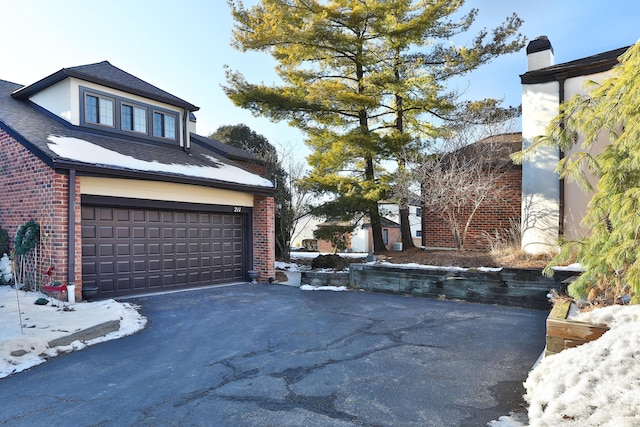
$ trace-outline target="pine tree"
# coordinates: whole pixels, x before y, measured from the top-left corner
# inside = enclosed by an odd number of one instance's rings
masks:
[[[601,292],[610,292],[615,298],[632,292],[632,303],[640,303],[640,109],[638,109],[640,89],[640,44],[637,43],[618,59],[620,64],[614,68],[612,76],[600,84],[591,81],[593,88],[587,95],[577,95],[561,106],[560,113],[550,124],[546,136],[539,138],[531,149],[541,145],[555,145],[566,152],[575,147],[580,137],[580,148],[560,161],[558,169],[562,178],[575,179],[587,191],[594,192],[582,224],[590,228],[590,234],[582,240],[562,242],[561,250],[545,271],[551,274],[553,266],[575,259],[587,270],[568,288],[573,297],[593,296]],[[608,137],[611,143],[598,155],[590,154],[595,142],[604,137]],[[593,173],[598,180],[595,190],[587,178],[587,172]]]
[[[468,47],[451,46],[449,38],[469,29],[476,16],[475,8],[455,22],[450,18],[464,4],[463,0],[263,0],[257,5],[246,9],[241,2],[229,1],[235,21],[234,44],[238,49],[269,52],[278,62],[277,71],[282,81],[282,85],[249,84],[240,73],[228,71],[226,93],[238,105],[275,120],[285,120],[304,131],[312,153],[307,159],[313,170],[305,180],[308,187],[321,194],[338,195],[326,208],[326,212],[343,219],[360,212],[368,216],[371,223],[375,251],[385,250],[378,203],[390,194],[392,176],[383,166],[385,161],[398,160],[400,152],[419,147],[418,140],[438,128],[421,116],[427,115],[442,118],[453,109],[452,96],[445,89],[444,83],[448,78],[465,73],[501,54],[519,50],[524,42],[517,30],[522,22],[514,15],[491,33],[482,30]]]

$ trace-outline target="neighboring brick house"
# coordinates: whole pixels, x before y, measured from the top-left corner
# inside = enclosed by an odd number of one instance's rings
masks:
[[[521,150],[522,137],[520,133],[510,133],[490,137],[477,142],[463,149],[473,149],[475,145],[489,143],[495,147],[502,147],[496,153],[488,167],[498,167],[500,171],[499,180],[495,187],[500,189],[497,198],[482,203],[472,219],[465,241],[464,249],[479,250],[487,250],[493,242],[510,234],[512,230],[516,232],[520,223],[522,175],[521,168],[510,160],[509,155]],[[456,245],[450,227],[442,218],[439,212],[432,212],[428,206],[424,206],[422,212],[422,245],[427,248],[455,249]]]
[[[100,298],[248,280],[247,270],[258,269],[263,282],[274,276],[274,184],[263,177],[260,161],[249,153],[195,134],[195,106],[105,62],[63,69],[28,86],[24,86],[0,80],[0,166],[1,170],[0,224],[13,239],[19,226],[32,219],[41,224],[44,236],[51,240],[51,263],[55,265],[56,280],[76,284],[76,298],[81,298],[83,288],[97,288]]]

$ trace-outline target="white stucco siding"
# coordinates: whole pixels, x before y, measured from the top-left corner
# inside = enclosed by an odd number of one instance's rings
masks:
[[[575,182],[571,180],[565,180],[564,237],[570,240],[576,240],[584,237],[589,233],[589,229],[582,224],[583,219],[586,214],[589,202],[594,193],[592,192],[586,192]],[[566,99],[568,100],[576,94],[586,94],[595,88],[590,82],[601,82],[612,74],[610,71],[588,76],[584,76],[568,79],[565,83],[565,89]],[[600,135],[598,140],[589,151],[591,155],[599,155],[610,142],[608,134],[604,132]],[[581,146],[583,139],[579,137],[578,144],[565,155],[570,156],[571,154],[582,150]],[[588,180],[595,189],[597,184],[597,180],[593,174],[587,171]]]
[[[559,160],[558,148],[546,147],[536,151],[526,158],[522,166],[522,224],[523,228],[522,249],[529,253],[542,253],[557,249],[558,239],[559,209],[559,182],[556,167]],[[523,148],[528,148],[538,136],[545,134],[548,124],[559,113],[558,82],[525,85],[522,86],[522,124]]]
[[[75,125],[79,124],[78,102],[77,95],[74,98],[70,79],[65,79],[30,97],[30,101],[61,118]]]
[[[228,190],[204,187],[194,185],[127,179],[91,177],[81,176],[80,181],[80,192],[84,195],[92,195],[166,201],[232,206],[253,207],[253,194],[238,192]]]

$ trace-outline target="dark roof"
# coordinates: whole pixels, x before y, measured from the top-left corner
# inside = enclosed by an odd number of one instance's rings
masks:
[[[264,163],[264,161],[252,153],[236,147],[221,142],[213,139],[195,134],[191,133],[191,138],[192,142],[195,142],[205,146],[219,154],[231,160],[246,161],[260,163]]]
[[[460,155],[468,159],[480,156],[485,157],[490,153],[490,159],[486,159],[488,163],[495,167],[514,166],[510,156],[512,154],[522,150],[522,135],[519,131],[515,133],[508,133],[489,136],[452,152],[456,153],[456,157]],[[448,153],[445,158],[450,155]]]
[[[382,228],[399,228],[400,226],[401,225],[385,217],[381,216],[380,219]],[[371,227],[371,222],[369,218],[365,218],[365,222],[362,227]]]
[[[618,64],[618,58],[628,50],[630,46],[620,48],[572,61],[554,65],[535,70],[528,71],[520,76],[522,84],[532,84],[556,81],[559,77],[566,78],[595,74],[609,70]]]
[[[256,185],[239,183],[232,177],[228,180],[199,177],[179,172],[170,172],[150,171],[100,164],[100,159],[96,158],[93,164],[61,157],[49,148],[51,136],[77,138],[135,159],[147,162],[156,162],[169,165],[196,167],[219,167],[220,163],[243,168],[232,160],[209,147],[198,143],[192,144],[189,153],[176,145],[152,142],[72,125],[66,121],[43,109],[30,101],[10,96],[22,86],[0,79],[0,128],[9,134],[49,166],[59,170],[75,169],[79,173],[184,183],[252,192],[273,193],[273,188]],[[195,136],[198,140],[205,137]]]
[[[69,77],[73,77],[100,85],[130,93],[190,110],[195,111],[199,110],[199,107],[187,102],[140,79],[112,65],[107,61],[103,61],[98,63],[66,68],[48,76],[30,85],[18,89],[11,95],[15,98],[25,100],[34,94]]]

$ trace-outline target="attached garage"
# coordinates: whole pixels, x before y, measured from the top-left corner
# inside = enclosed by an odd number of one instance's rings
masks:
[[[248,270],[258,270],[258,281],[265,283],[275,276],[275,188],[265,162],[252,153],[197,134],[195,113],[199,108],[104,61],[97,63],[63,69],[27,86],[0,81],[0,163],[5,171],[1,179],[6,194],[0,201],[0,217],[3,227],[13,236],[19,227],[31,219],[38,221],[47,244],[41,243],[38,254],[55,272],[55,277],[44,277],[41,266],[34,269],[35,282],[54,280],[75,285],[76,299],[114,297],[236,282],[249,282]]]
[[[245,279],[250,252],[247,247],[247,215],[227,212],[158,209],[83,205],[81,221],[82,227],[82,280],[84,288],[97,287],[100,298],[228,283]]]

